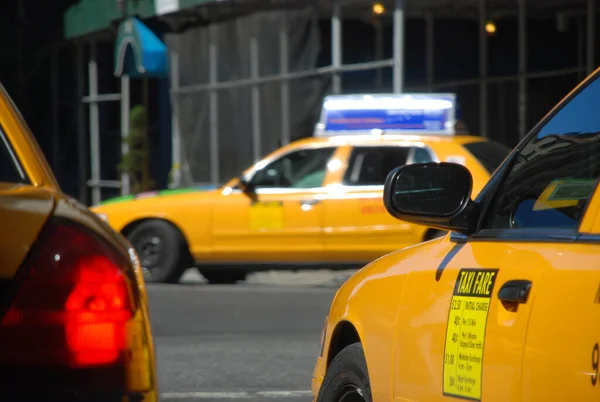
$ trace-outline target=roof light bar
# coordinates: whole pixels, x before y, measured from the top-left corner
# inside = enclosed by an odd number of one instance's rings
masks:
[[[456,95],[451,93],[426,94],[373,94],[339,95],[326,96],[323,103],[320,121],[316,126],[315,137],[325,137],[347,135],[371,135],[378,136],[384,134],[392,135],[421,134],[455,135],[456,101]]]

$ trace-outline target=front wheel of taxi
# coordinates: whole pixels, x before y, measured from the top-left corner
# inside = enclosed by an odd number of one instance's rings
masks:
[[[360,343],[354,343],[344,348],[333,360],[327,371],[319,391],[317,402],[372,402],[371,390],[366,361],[363,348]]]
[[[147,282],[170,283],[177,283],[186,268],[190,266],[187,250],[182,236],[178,229],[168,222],[156,219],[142,222],[131,231],[127,237],[139,256],[140,263],[144,270],[144,276]]]

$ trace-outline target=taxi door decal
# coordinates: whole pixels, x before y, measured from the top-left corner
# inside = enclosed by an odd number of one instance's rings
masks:
[[[252,203],[250,207],[250,228],[253,230],[272,229],[283,229],[283,201],[268,201],[262,202],[258,201]]]
[[[461,269],[458,274],[450,304],[444,350],[443,373],[443,395],[452,396],[477,401],[481,400],[484,342],[489,309],[498,269]]]

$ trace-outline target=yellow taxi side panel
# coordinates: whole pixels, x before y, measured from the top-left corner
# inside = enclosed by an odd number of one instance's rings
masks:
[[[345,321],[350,322],[356,329],[364,349],[371,383],[374,401],[393,401],[393,381],[398,379],[393,372],[395,355],[405,356],[409,359],[409,350],[392,350],[398,336],[395,332],[398,311],[410,271],[415,264],[434,264],[450,250],[453,244],[436,240],[416,245],[380,258],[359,271],[340,288],[331,307],[328,320],[323,356],[330,354],[332,335],[339,323]],[[317,392],[325,372],[326,357],[315,367],[313,392]]]
[[[523,360],[523,385],[521,401],[589,401],[597,399],[600,393],[600,272],[598,268],[600,259],[600,245],[596,244],[536,244],[537,255],[547,262],[542,279],[532,285],[537,288],[536,298],[528,330]]]

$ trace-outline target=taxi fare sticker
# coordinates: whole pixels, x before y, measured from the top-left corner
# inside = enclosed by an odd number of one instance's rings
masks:
[[[250,210],[250,226],[252,230],[271,229],[282,229],[283,225],[283,203],[280,201],[272,201],[270,202],[257,202],[251,205]]]
[[[479,401],[481,400],[483,357],[486,327],[490,303],[498,270],[494,269],[461,269],[458,275],[450,305],[446,335],[443,368],[443,391],[444,395]]]

